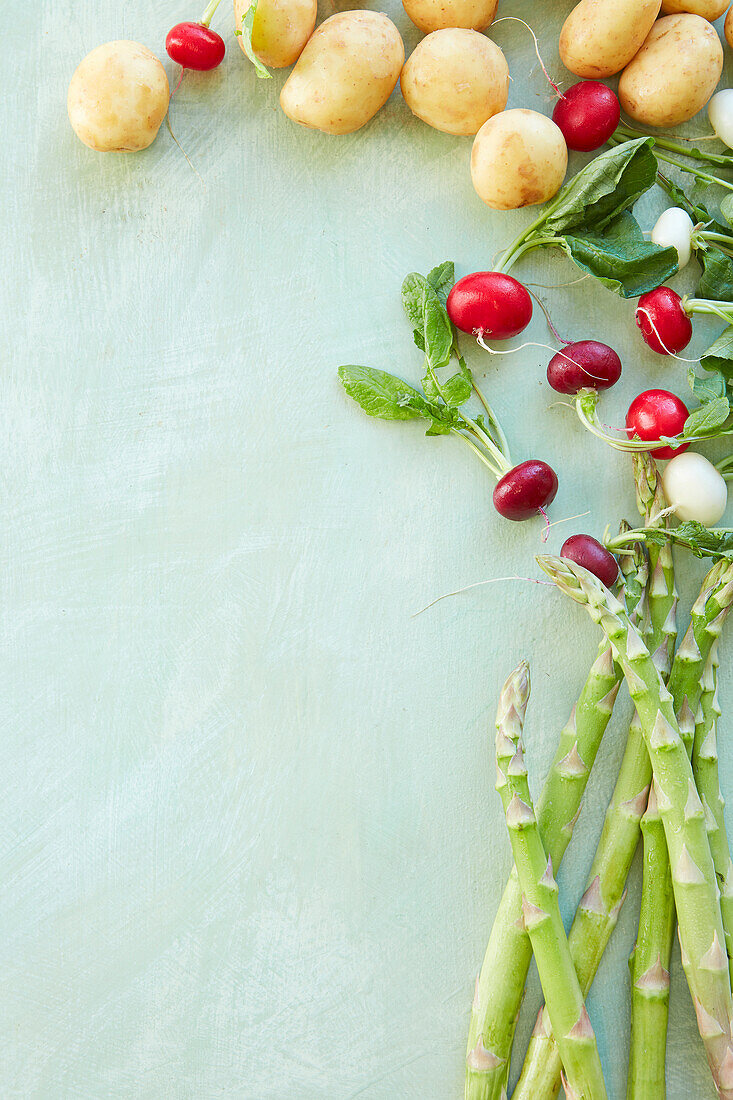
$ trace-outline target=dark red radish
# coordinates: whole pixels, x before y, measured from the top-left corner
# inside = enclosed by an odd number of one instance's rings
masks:
[[[480,335],[493,340],[503,340],[517,335],[525,329],[532,317],[532,300],[526,288],[512,276],[500,272],[484,271],[471,273],[459,280],[450,291],[447,301],[447,310],[452,323],[463,332]]]
[[[678,396],[668,391],[653,389],[639,394],[630,405],[626,418],[626,427],[630,438],[636,436],[643,441],[657,441],[664,437],[675,437],[681,433],[689,415],[687,407]],[[676,448],[665,446],[654,450],[654,457],[662,459],[668,459],[687,450],[690,444],[684,444]]]
[[[186,69],[201,71],[209,71],[219,66],[225,55],[225,44],[220,35],[201,23],[191,22],[183,22],[174,26],[168,33],[165,44],[166,50],[171,59]]]
[[[576,394],[582,389],[606,390],[618,381],[622,371],[622,364],[616,352],[606,344],[592,340],[583,340],[567,344],[563,351],[557,352],[549,362],[547,370],[547,379],[553,389],[562,394]]]
[[[585,568],[592,573],[609,588],[613,586],[618,576],[618,564],[616,558],[599,541],[587,534],[576,534],[568,538],[563,545],[560,552],[561,556]]]
[[[493,502],[496,509],[504,518],[516,521],[526,520],[535,516],[553,501],[558,489],[558,479],[553,469],[546,463],[540,460],[530,459],[519,464],[507,472],[498,482],[493,492]]]
[[[569,149],[586,152],[594,150],[605,144],[618,125],[620,118],[620,103],[615,93],[601,82],[589,80],[576,83],[563,93],[555,106],[552,118],[562,133]]]
[[[692,325],[689,315],[685,310],[682,298],[670,287],[660,286],[640,297],[636,309],[636,322],[646,343],[654,351],[662,355],[678,353],[688,346],[692,335]]]

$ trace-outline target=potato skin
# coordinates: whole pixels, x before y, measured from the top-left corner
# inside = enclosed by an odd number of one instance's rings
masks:
[[[435,31],[422,40],[404,65],[400,79],[402,94],[413,113],[435,129],[455,135],[473,135],[491,117],[505,108],[508,95],[509,69],[502,51],[494,42],[476,31],[452,28]]]
[[[427,34],[440,29],[455,28],[483,30],[491,24],[496,14],[498,0],[403,0],[403,6],[407,15],[418,28]]]
[[[332,134],[347,134],[364,126],[386,102],[397,82],[404,60],[404,46],[398,30],[386,15],[369,10],[350,10],[331,16],[321,24],[311,37],[281,91],[280,103],[285,115],[302,125]]]
[[[706,20],[692,13],[664,16],[655,23],[640,51],[622,73],[619,83],[618,93],[622,108],[631,118],[646,125],[660,127],[677,125],[693,117],[711,98],[722,72],[723,50],[716,29]]]
[[[730,47],[733,48],[733,5],[728,11],[724,23],[724,34],[727,42]]]
[[[100,152],[134,152],[147,148],[153,141],[166,114],[170,97],[168,80],[161,61],[144,45],[126,40],[117,40],[102,45],[93,50],[82,60],[72,77],[68,91],[67,106],[70,122],[79,139],[90,148]]]
[[[493,209],[506,210],[545,202],[559,190],[566,173],[568,156],[567,149],[562,133],[552,120],[536,112],[525,109],[513,109],[498,114],[488,120],[478,132],[474,141],[471,158],[471,175],[474,186],[480,198]]]
[[[684,13],[696,14],[710,21],[717,20],[728,8],[730,0],[662,0],[661,11],[662,15]]]
[[[273,68],[287,67],[295,63],[313,32],[317,14],[317,0],[258,0],[252,31],[252,44],[255,54],[264,65]],[[250,5],[250,0],[234,0],[235,27],[239,30],[243,17]]]
[[[641,47],[659,12],[661,0],[582,0],[568,15],[562,28],[559,43],[560,56],[566,68],[580,77],[595,79],[606,77],[621,71],[631,60]]]

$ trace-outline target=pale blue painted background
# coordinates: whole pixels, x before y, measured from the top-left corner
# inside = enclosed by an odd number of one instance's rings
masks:
[[[228,28],[230,50],[219,74],[188,77],[173,103],[173,124],[205,183],[193,173],[164,130],[148,153],[97,156],[76,142],[65,117],[66,84],[83,53],[107,39],[131,36],[159,50],[170,23],[199,13],[182,4],[45,1],[4,12],[2,346],[2,652],[0,990],[0,1094],[10,1098],[441,1100],[460,1097],[468,1006],[489,923],[509,861],[487,740],[499,684],[521,655],[532,659],[535,687],[527,738],[536,782],[596,647],[593,625],[549,590],[523,583],[483,588],[412,617],[432,597],[478,579],[532,573],[540,526],[502,524],[492,511],[487,473],[453,441],[424,439],[418,427],[370,423],[342,396],[334,377],[339,361],[365,361],[415,377],[420,366],[398,303],[402,275],[454,257],[461,273],[485,266],[529,216],[490,214],[473,194],[468,171],[470,141],[437,134],[412,118],[398,95],[362,133],[335,139],[296,128],[277,109],[283,74],[259,83],[231,40],[231,17],[223,4],[215,25]],[[587,437],[542,381],[546,353],[533,349],[495,364],[473,353],[519,457],[541,454],[561,472],[554,519],[591,509],[579,525],[596,533],[634,508],[627,462]],[[608,421],[619,423],[632,393],[651,384],[684,388],[683,368],[646,351],[633,330],[633,306],[587,282],[545,295],[565,332],[611,341],[624,357],[626,375],[606,405]],[[615,1100],[623,1095],[627,1022],[625,957],[632,943],[638,892],[634,885],[590,1002]],[[619,721],[603,750],[561,884],[569,913],[585,878],[621,748]],[[677,964],[670,1057],[670,1099],[711,1095],[689,1001]],[[522,28],[506,23],[495,29],[515,76],[511,103],[552,109]],[[568,3],[530,7],[550,65],[559,72],[554,43]],[[542,257],[525,263],[524,277],[553,284],[576,278],[567,261]],[[683,590],[691,595],[702,570],[684,559]],[[391,2],[409,51],[419,36]],[[522,1041],[539,995],[533,978]],[[502,0],[504,13],[527,14],[527,6]],[[556,550],[572,526],[552,530]],[[548,339],[540,318],[530,335]]]

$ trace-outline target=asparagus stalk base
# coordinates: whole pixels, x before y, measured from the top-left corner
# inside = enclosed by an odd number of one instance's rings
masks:
[[[719,1096],[724,1100],[733,1100],[733,1039],[731,1035],[731,989],[718,891],[703,808],[695,784],[691,764],[674,711],[672,696],[666,688],[641,637],[629,621],[619,601],[587,570],[561,559],[545,557],[538,560],[543,569],[566,594],[585,607],[602,629],[616,651],[639,716],[655,779],[657,799],[669,851],[675,904],[677,911],[683,965],[697,1014],[699,1028]],[[728,586],[733,591],[733,579]]]
[[[522,742],[522,728],[529,692],[529,668],[523,661],[507,681],[502,692],[496,724],[496,786],[502,800],[519,883],[522,891],[522,918],[533,948],[550,1018],[567,1080],[566,1093],[577,1100],[606,1100],[607,1096],[596,1041],[585,1006],[562,921],[552,863],[544,848],[530,794]]]

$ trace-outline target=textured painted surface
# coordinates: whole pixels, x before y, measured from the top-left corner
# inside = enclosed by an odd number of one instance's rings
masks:
[[[12,1098],[320,1100],[441,1100],[462,1095],[463,1046],[473,979],[510,858],[486,740],[498,686],[520,656],[530,657],[535,675],[528,734],[535,785],[551,758],[556,734],[596,648],[592,624],[550,591],[523,583],[479,589],[411,617],[434,596],[481,578],[531,573],[540,527],[497,522],[485,471],[456,443],[423,439],[420,428],[369,422],[339,393],[334,370],[340,361],[365,361],[415,377],[420,367],[398,304],[401,276],[451,256],[463,271],[486,265],[528,215],[491,215],[476,198],[467,173],[470,142],[427,130],[396,95],[370,127],[341,140],[298,129],[278,112],[282,75],[259,83],[232,44],[220,74],[187,78],[174,103],[174,127],[205,181],[203,186],[164,131],[144,155],[99,157],[77,143],[65,120],[65,86],[80,56],[103,40],[130,36],[158,49],[171,22],[199,14],[185,5],[44,0],[9,13],[3,32],[11,67],[2,101],[5,250],[2,279],[2,656],[0,989],[0,1093]],[[520,457],[541,453],[562,475],[554,519],[590,509],[581,525],[597,534],[634,506],[626,462],[583,435],[543,382],[544,351],[533,349],[496,363],[474,356]],[[608,404],[608,421],[619,423],[629,396],[642,385],[683,385],[683,369],[644,350],[632,329],[633,306],[586,282],[546,294],[562,330],[615,342],[628,369]],[[624,1095],[627,964],[639,898],[635,884],[590,1002],[615,1100]],[[674,985],[669,1098],[708,1097],[710,1088],[677,956]],[[621,747],[611,732],[561,882],[569,912],[583,883]],[[551,107],[521,26],[495,28],[514,71],[511,103]],[[522,269],[540,284],[572,281],[576,272],[562,259],[543,258]],[[532,7],[549,63],[565,9]],[[533,977],[519,1038],[525,1039],[539,994]],[[733,707],[729,658],[723,649],[723,701]],[[691,595],[702,570],[685,562],[684,592]],[[410,49],[419,36],[390,3]],[[551,550],[573,528],[553,528]]]

